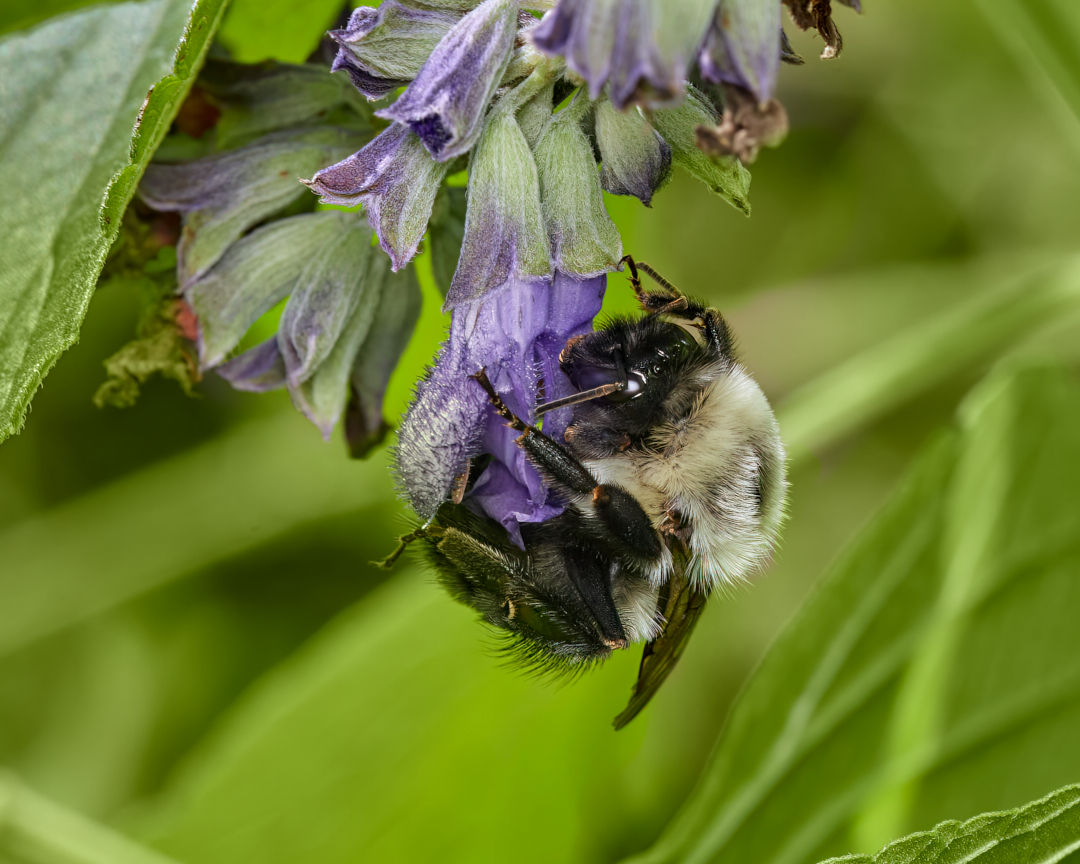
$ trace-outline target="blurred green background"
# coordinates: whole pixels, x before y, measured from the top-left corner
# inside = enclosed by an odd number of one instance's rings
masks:
[[[895,335],[930,333],[940,320],[975,320],[1016,279],[1076,252],[1080,218],[1080,123],[1053,82],[999,39],[992,2],[868,1],[865,15],[837,11],[846,49],[839,61],[817,62],[820,41],[792,32],[806,66],[782,69],[780,94],[793,122],[788,140],[754,164],[749,221],[681,172],[648,210],[634,200],[608,199],[627,251],[722,310],[737,334],[744,362],[791,423],[833,417],[795,449],[789,521],[775,565],[751,586],[714,599],[677,670],[644,715],[618,735],[609,726],[630,692],[637,651],[568,686],[551,686],[500,667],[483,630],[407,559],[390,575],[367,564],[388,554],[407,521],[380,453],[364,464],[348,461],[341,440],[326,445],[281,394],[241,395],[210,375],[192,400],[170,382],[152,381],[133,410],[96,410],[90,400],[104,376],[101,362],[132,337],[142,302],[135,288],[112,284],[98,290],[78,343],[50,373],[21,434],[0,449],[0,762],[44,796],[151,840],[183,861],[616,861],[651,844],[692,789],[739,687],[814,583],[884,501],[933,432],[950,424],[962,396],[1001,358],[1016,354],[1080,360],[1080,305],[1048,317],[1003,304],[992,340],[954,324],[941,357],[931,355],[855,410],[832,390],[800,390],[831,374],[854,382],[863,361]],[[240,0],[220,36],[240,59],[303,60],[336,10]],[[387,416],[398,417],[447,326],[422,260],[425,306],[421,324],[392,383]],[[623,275],[609,277],[608,310],[632,308]],[[40,15],[13,2],[0,29],[24,26]]]

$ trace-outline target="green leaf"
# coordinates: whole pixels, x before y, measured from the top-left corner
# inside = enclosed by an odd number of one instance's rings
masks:
[[[5,238],[0,280],[0,441],[21,427],[28,403],[51,365],[75,341],[96,281],[142,171],[173,118],[198,69],[223,8],[224,0],[201,0],[193,7],[185,0],[156,0],[89,9],[0,41],[0,199],[0,235]]]
[[[936,441],[894,499],[832,571],[763,661],[734,710],[698,787],[655,847],[635,861],[665,862],[743,861],[809,863],[843,851],[876,849],[889,839],[938,821],[1016,805],[1080,776],[1080,632],[1074,624],[1080,602],[1080,500],[1074,492],[1080,485],[1080,392],[1075,381],[1059,370],[1035,368],[991,375],[964,404],[961,431]]]
[[[0,861],[12,864],[126,864],[174,864],[172,860],[151,849],[139,845],[109,828],[68,810],[32,792],[9,775],[0,772]]]
[[[853,855],[830,859],[822,864],[952,864],[975,862],[1001,864],[1052,864],[1080,848],[1080,785],[1072,785],[1059,790],[1037,801],[1009,811],[979,815],[965,822],[947,821],[926,832],[920,832],[890,843],[876,855]]]
[[[257,861],[261,864],[442,861],[591,862],[615,829],[625,833],[626,799],[633,796],[633,782],[622,776],[641,743],[637,732],[613,734],[608,724],[612,706],[621,703],[634,659],[628,653],[612,661],[610,668],[564,687],[543,687],[533,677],[512,674],[493,652],[471,612],[453,603],[440,588],[419,573],[397,573],[390,583],[345,614],[249,692],[213,736],[194,752],[166,795],[149,832],[155,845],[189,863]]]
[[[656,111],[653,116],[654,126],[671,147],[675,163],[706,185],[709,189],[749,217],[751,210],[749,194],[751,174],[735,157],[715,159],[704,154],[696,145],[696,129],[698,125],[716,125],[717,117],[703,97],[690,86],[686,97],[678,107]]]

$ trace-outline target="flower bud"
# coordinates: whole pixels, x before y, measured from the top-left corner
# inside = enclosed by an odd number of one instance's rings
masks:
[[[248,146],[181,165],[149,165],[139,189],[140,198],[158,211],[177,211],[187,214],[178,249],[178,280],[182,286],[202,275],[224,255],[227,248],[253,226],[280,211],[303,194],[303,188],[297,180],[332,159],[339,159],[364,139],[355,133],[333,127],[273,133]]]
[[[363,6],[354,9],[346,29],[331,31],[330,36],[340,45],[338,67],[357,68],[376,79],[405,82],[414,78],[442,39],[458,21],[457,14],[414,8],[393,0],[385,0],[378,8]]]
[[[573,102],[561,111],[551,116],[534,151],[540,181],[543,211],[555,268],[584,277],[596,276],[616,268],[622,257],[621,238],[604,205],[598,173],[592,146],[581,129],[581,115],[589,104],[584,93],[578,93]]]
[[[426,230],[435,196],[450,166],[433,161],[418,138],[404,125],[395,122],[361,150],[338,163],[320,171],[306,184],[325,203],[346,206],[364,205],[369,222],[376,232],[381,246],[391,257],[394,271],[400,270],[414,257]]]
[[[201,368],[212,368],[223,362],[255,321],[295,290],[310,261],[322,257],[337,247],[343,236],[364,228],[358,216],[337,212],[324,212],[297,216],[279,220],[257,229],[233,244],[219,262],[205,274],[191,282],[183,292],[199,320],[199,355]]]
[[[373,295],[376,299],[381,287],[370,283],[367,272],[373,267],[371,246],[372,232],[360,217],[353,216],[342,223],[347,228],[322,248],[319,256],[312,256],[299,276],[283,311],[278,330],[278,342],[285,364],[289,386],[294,388],[309,379],[333,351],[338,349],[339,338],[359,305],[371,306]]]
[[[711,26],[699,55],[699,65],[704,78],[714,83],[726,83],[740,86],[752,93],[760,103],[772,98],[778,76],[781,53],[780,35],[782,31],[779,3],[756,0],[720,0]]]
[[[460,258],[445,304],[446,310],[477,300],[502,288],[511,282],[528,284],[548,281],[551,271],[551,261],[541,204],[538,174],[532,153],[511,111],[495,108],[470,158],[467,212]]]
[[[670,179],[672,167],[672,151],[669,145],[635,106],[623,111],[618,110],[609,99],[604,98],[596,103],[595,118],[595,134],[602,158],[601,183],[606,192],[621,195],[632,195],[640,199],[646,206],[650,206],[653,194]]]
[[[586,80],[591,98],[598,99],[606,83],[610,86],[610,98],[620,110],[633,101],[650,105],[679,99],[692,61],[717,0],[563,0],[532,33],[533,44],[546,53],[565,55],[568,67]]]
[[[437,45],[415,78],[392,106],[377,112],[379,116],[406,124],[417,133],[434,159],[444,162],[469,151],[481,133],[483,117],[508,64],[517,30],[517,4],[511,0],[486,0],[460,20]]]
[[[383,403],[390,378],[413,332],[421,310],[421,294],[413,269],[409,268],[399,274],[388,276],[368,333],[356,355],[351,374],[350,396],[346,410],[345,430],[351,456],[361,459],[381,442],[390,428],[383,418]]]

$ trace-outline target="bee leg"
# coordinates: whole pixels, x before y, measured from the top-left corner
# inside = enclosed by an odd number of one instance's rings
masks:
[[[595,425],[573,423],[565,429],[564,440],[573,447],[575,453],[586,459],[602,458],[624,452],[632,446],[633,442],[629,434],[623,431]]]
[[[599,484],[592,491],[592,511],[595,518],[584,520],[586,530],[597,544],[617,560],[629,561],[647,568],[657,563],[663,555],[663,545],[661,539],[641,505],[631,494],[621,487],[613,484]]]
[[[681,546],[683,550],[688,550],[692,532],[688,523],[684,521],[683,515],[677,510],[673,508],[667,508],[664,517],[658,527],[659,532],[664,536],[670,538]]]
[[[494,390],[485,372],[481,370],[474,377],[486,391],[496,412],[507,421],[508,426],[522,433],[516,442],[544,478],[546,484],[571,501],[580,501],[583,515],[589,510],[587,502],[591,501],[591,518],[583,519],[583,525],[592,540],[603,548],[615,560],[627,560],[647,566],[658,561],[663,553],[662,542],[641,505],[630,493],[618,486],[598,483],[596,479],[564,446],[514,415]]]
[[[638,263],[628,254],[619,263],[626,263],[630,270],[631,286],[643,310],[649,315],[666,314],[687,309],[689,301],[677,288],[657,273],[651,266],[644,262]],[[639,274],[639,269],[660,285],[661,291],[644,291]]]
[[[734,345],[730,330],[721,314],[716,309],[707,309],[702,313],[703,327],[706,343],[716,356],[731,360],[734,360]]]
[[[398,538],[398,546],[392,553],[382,560],[369,562],[374,566],[384,570],[388,570],[392,569],[397,560],[405,551],[411,543],[426,536],[427,530],[422,526],[413,531]]]

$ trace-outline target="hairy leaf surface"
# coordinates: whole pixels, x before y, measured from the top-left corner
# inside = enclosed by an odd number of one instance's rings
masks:
[[[30,399],[59,355],[76,341],[94,286],[140,176],[193,81],[224,6],[224,0],[153,0],[94,8],[62,17],[32,30],[7,36],[0,44],[0,212],[0,378],[0,441],[20,428]]]

